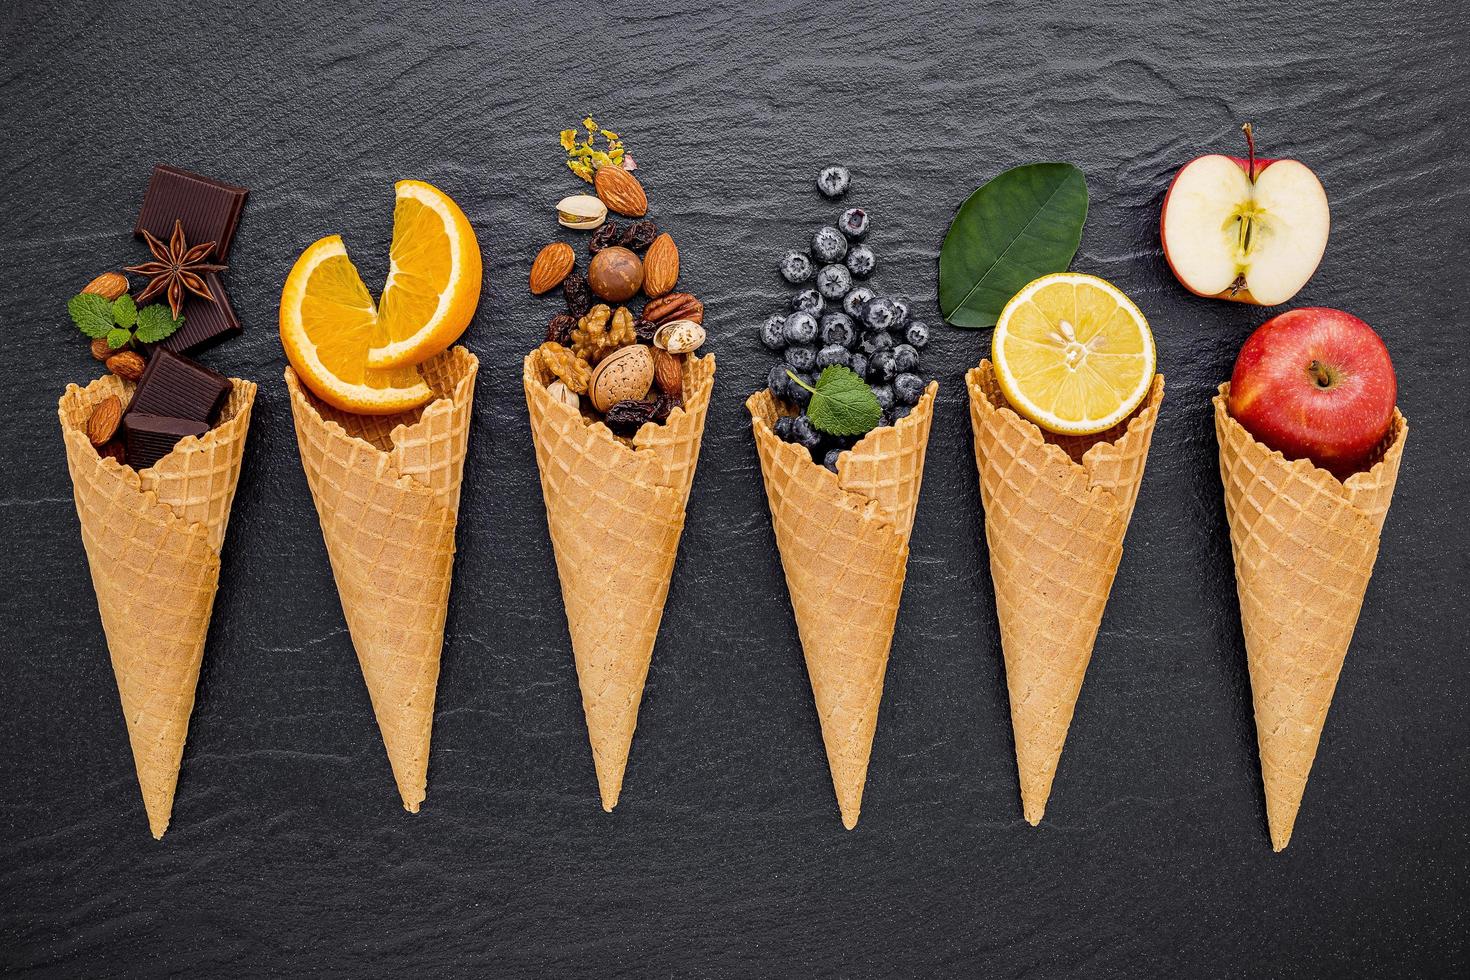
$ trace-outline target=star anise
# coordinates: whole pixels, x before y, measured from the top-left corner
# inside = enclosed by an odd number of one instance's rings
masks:
[[[149,276],[152,280],[136,299],[140,305],[164,291],[172,313],[177,320],[182,308],[185,290],[210,302],[214,302],[214,296],[202,276],[204,273],[224,271],[228,266],[204,262],[215,249],[215,242],[210,242],[187,246],[181,220],[176,220],[170,240],[167,246],[145,229],[143,233],[147,244],[156,261],[128,267],[127,271]]]

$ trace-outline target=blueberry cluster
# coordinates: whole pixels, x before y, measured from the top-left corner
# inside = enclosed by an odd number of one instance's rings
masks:
[[[869,229],[869,215],[863,208],[849,207],[834,224],[818,227],[807,250],[786,252],[779,265],[781,276],[798,289],[791,301],[791,312],[770,316],[760,327],[761,343],[783,357],[769,372],[768,385],[774,398],[804,411],[812,394],[789,378],[788,371],[810,386],[829,365],[846,366],[868,382],[883,413],[878,425],[890,425],[907,415],[922,396],[927,385],[920,371],[920,353],[929,341],[929,325],[913,318],[910,303],[902,297],[878,295],[865,281],[876,268],[876,255],[864,241]],[[804,413],[779,418],[774,432],[785,441],[799,443],[811,451],[814,459],[835,470],[838,455],[857,441],[857,437],[834,436],[820,432]],[[849,188],[850,176],[845,167],[827,167],[817,178],[818,189],[830,199],[841,198]]]

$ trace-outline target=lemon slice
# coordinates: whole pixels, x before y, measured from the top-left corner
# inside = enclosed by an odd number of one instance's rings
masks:
[[[1155,373],[1156,349],[1146,319],[1133,302],[1114,285],[1098,277],[1076,273],[1056,273],[1033,280],[1009,301],[998,319],[993,339],[993,358],[997,379],[1007,400],[1021,414],[1043,428],[1058,434],[1085,435],[1104,431],[1126,418],[1146,396]]]
[[[341,237],[333,235],[317,241],[303,252],[285,280],[279,314],[282,344],[290,364],[307,387],[326,402],[342,410],[362,414],[393,414],[420,406],[430,399],[433,393],[413,366],[374,370],[367,365],[369,349],[382,344],[385,335],[374,303],[346,252]]]
[[[381,297],[378,317],[383,333],[381,341],[368,353],[367,367],[388,368],[421,363],[448,348],[465,332],[475,312],[482,285],[482,257],[474,230],[458,205],[442,191],[422,181],[405,180],[395,183],[396,199],[389,271]]]

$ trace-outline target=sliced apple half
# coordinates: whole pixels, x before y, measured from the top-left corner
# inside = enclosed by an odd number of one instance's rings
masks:
[[[1164,201],[1160,232],[1166,259],[1181,284],[1196,294],[1267,306],[1285,303],[1303,287],[1315,271],[1325,251],[1330,225],[1329,207],[1323,186],[1312,170],[1296,160],[1259,160],[1253,154],[1249,160],[1214,154],[1199,157],[1184,166],[1174,178]]]

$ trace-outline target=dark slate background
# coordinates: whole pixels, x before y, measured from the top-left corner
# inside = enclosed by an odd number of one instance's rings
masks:
[[[1466,331],[1466,14],[1458,1],[1263,3],[952,4],[460,3],[165,5],[8,3],[0,17],[0,268],[4,268],[0,499],[8,558],[0,572],[0,968],[23,975],[936,976],[1451,976],[1469,968],[1467,736]],[[881,288],[909,293],[936,323],[934,261],[953,208],[979,183],[1012,164],[1070,159],[1088,174],[1092,211],[1074,267],[1116,281],[1150,316],[1169,388],[1123,562],[1043,826],[1022,823],[962,375],[988,348],[989,333],[938,329],[929,360],[942,390],[860,827],[846,834],[838,818],[742,402],[769,367],[751,328],[786,300],[774,260],[835,212],[809,183],[828,161],[853,166],[856,202],[872,209]],[[1247,334],[1273,312],[1189,296],[1166,270],[1156,232],[1162,195],[1175,168],[1202,151],[1236,152],[1243,119],[1255,120],[1265,156],[1297,156],[1318,169],[1333,205],[1334,228],[1323,266],[1294,303],[1345,307],[1379,328],[1395,357],[1411,435],[1381,552],[1290,850],[1269,850],[1208,399]],[[704,297],[721,372],[620,809],[600,811],[518,377],[551,307],[525,291],[529,260],[555,230],[549,205],[579,187],[562,167],[555,133],[588,112],[627,135],[660,220],[680,242],[686,286]],[[54,405],[64,385],[98,373],[62,305],[93,274],[141,259],[129,232],[153,162],[170,161],[252,189],[227,282],[249,332],[205,360],[261,384],[170,833],[158,844],[148,834],[73,509]],[[430,179],[463,204],[486,252],[486,288],[466,342],[482,358],[425,811],[401,810],[345,627],[295,447],[274,320],[283,276],[306,243],[339,231],[372,284],[385,273],[394,178]]]

